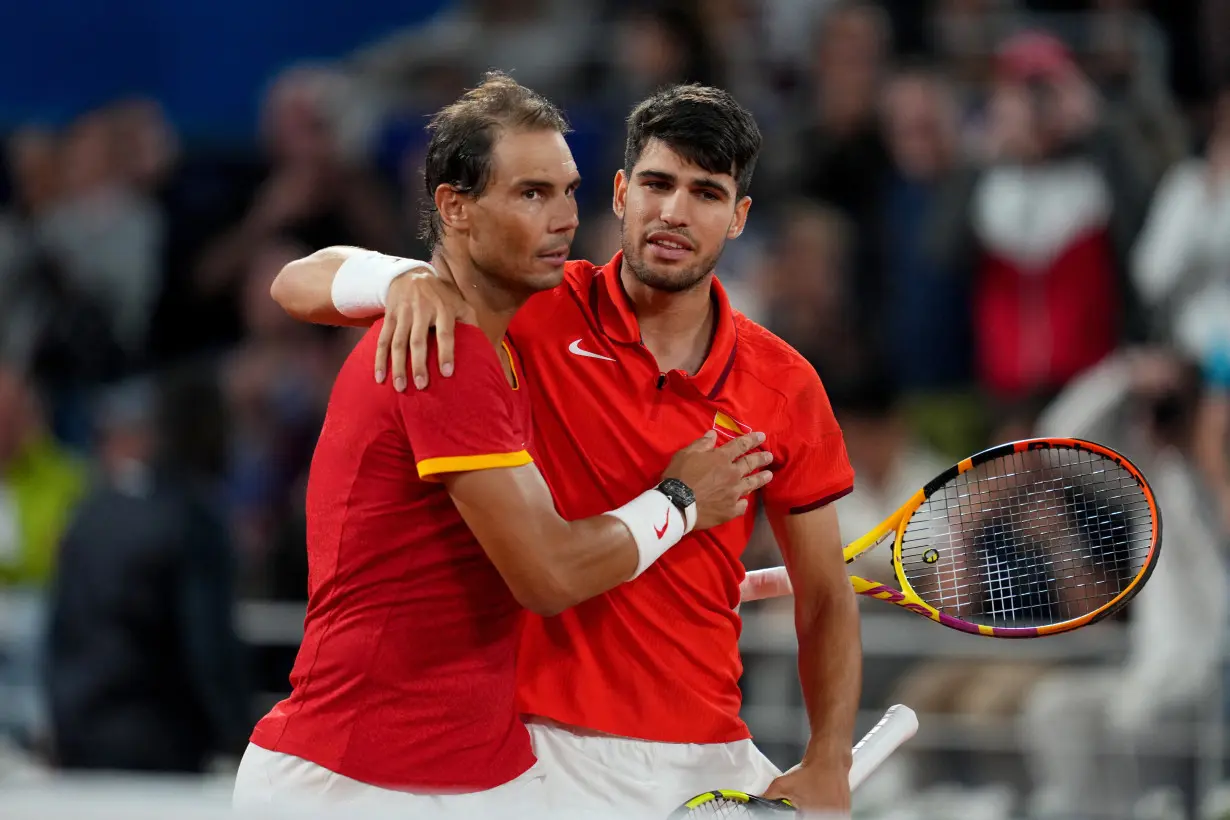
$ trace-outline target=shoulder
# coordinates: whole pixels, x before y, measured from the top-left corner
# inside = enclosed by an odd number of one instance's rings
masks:
[[[770,331],[739,312],[734,310],[733,314],[736,330],[738,346],[734,369],[741,376],[761,382],[768,388],[786,397],[794,394],[803,389],[822,388],[821,380],[812,364],[791,345]]]
[[[455,349],[458,354],[463,354],[469,357],[481,358],[493,361],[497,361],[494,347],[481,329],[474,325],[466,323],[458,323],[455,327]],[[429,345],[433,350],[436,345],[436,337],[433,332],[429,337]]]
[[[737,352],[728,387],[741,403],[754,403],[761,416],[772,420],[766,431],[773,432],[778,441],[795,441],[810,439],[840,431],[828,394],[814,366],[792,346],[762,326],[736,312]]]
[[[454,336],[455,359],[459,362],[465,360],[481,363],[487,362],[498,368],[499,362],[493,346],[482,331],[475,325],[459,322],[455,325]],[[363,372],[364,377],[369,377],[373,366],[375,350],[384,321],[383,317],[371,326],[351,351],[343,368],[343,374],[349,367],[357,365]],[[435,352],[437,348],[436,334],[433,332],[428,335],[428,363],[433,369],[431,375],[434,380],[438,375],[438,362]],[[462,372],[459,366],[458,373]]]
[[[400,411],[415,414],[429,412],[432,407],[461,405],[499,398],[507,386],[503,367],[494,347],[479,328],[471,324],[457,323],[454,334],[455,374],[446,378],[439,371],[435,333],[429,335],[427,359],[429,370],[429,385],[421,391],[411,386],[398,393],[388,378],[382,385],[374,377],[374,356],[382,322],[376,322],[349,354],[336,379],[331,396],[325,432],[332,432],[342,418],[386,419],[384,423],[399,425],[388,413]]]
[[[455,367],[454,375],[444,378],[439,371],[436,350],[437,343],[434,333],[429,337],[427,359],[430,369],[430,382],[426,390],[413,392],[424,394],[431,398],[468,398],[478,393],[503,393],[508,386],[503,366],[495,346],[477,326],[458,322],[455,328],[454,341],[454,353]],[[408,389],[404,395],[412,394]]]

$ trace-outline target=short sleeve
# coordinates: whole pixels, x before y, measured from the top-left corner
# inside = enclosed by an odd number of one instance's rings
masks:
[[[778,429],[766,443],[774,455],[773,480],[762,492],[767,508],[779,513],[800,514],[823,506],[842,497],[853,490],[854,472],[848,457],[843,435],[838,425],[823,385],[813,369],[807,366],[790,392],[791,397]]]
[[[453,376],[444,379],[435,369],[425,390],[409,389],[399,397],[400,416],[413,451],[418,475],[425,480],[439,480],[440,474],[525,465],[531,462],[526,431],[518,422],[515,393],[508,383],[502,366],[491,344],[478,328],[458,323],[455,338],[455,371]],[[437,360],[433,337],[427,357],[434,367]]]

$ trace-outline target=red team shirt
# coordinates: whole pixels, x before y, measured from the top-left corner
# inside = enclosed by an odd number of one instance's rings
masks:
[[[344,776],[377,785],[411,790],[479,791],[510,781],[533,765],[530,741],[515,704],[515,660],[523,612],[457,511],[438,477],[440,473],[529,464],[531,431],[528,392],[511,388],[492,345],[476,327],[458,326],[456,336],[457,375],[435,379],[427,390],[400,393],[371,379],[379,323],[359,342],[338,375],[311,468],[307,496],[309,595],[304,638],[291,675],[294,692],[256,726],[251,742],[269,750],[300,757]]]
[[[786,515],[816,509],[850,492],[854,474],[827,397],[815,370],[790,346],[732,309],[716,278],[711,289],[717,309],[715,337],[705,363],[693,377],[677,370],[663,375],[641,340],[635,313],[620,281],[621,254],[603,268],[584,261],[568,262],[563,285],[532,298],[515,316],[508,337],[526,363],[525,387],[532,399],[536,451],[562,517],[571,520],[597,515],[621,505],[658,480],[673,454],[714,427],[723,440],[754,429],[767,433],[766,446],[775,456],[773,480],[755,500]],[[756,520],[754,503],[743,518],[687,537],[637,579],[550,619],[527,615],[518,664],[520,709],[525,713],[620,736],[680,743],[721,743],[750,737],[740,716],[739,585],[745,573],[740,559]]]

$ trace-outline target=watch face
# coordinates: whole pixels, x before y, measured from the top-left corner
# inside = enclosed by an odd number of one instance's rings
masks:
[[[694,493],[682,481],[672,478],[667,478],[659,485],[662,491],[670,497],[675,503],[681,507],[686,507],[691,505],[695,500]]]

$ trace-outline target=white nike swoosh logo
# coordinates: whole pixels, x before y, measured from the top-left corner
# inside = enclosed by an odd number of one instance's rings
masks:
[[[582,339],[578,338],[571,343],[568,348],[569,352],[579,356],[614,362],[617,360],[585,350],[580,347]]]

